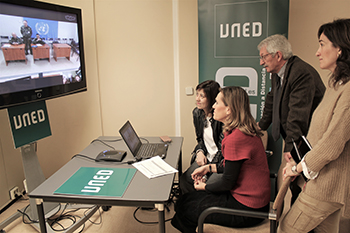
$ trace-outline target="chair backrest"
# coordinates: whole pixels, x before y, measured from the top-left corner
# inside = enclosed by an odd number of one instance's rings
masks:
[[[282,213],[283,207],[284,199],[289,187],[291,181],[291,177],[287,177],[283,182],[278,192],[272,207],[272,209],[276,214],[276,221],[279,221],[279,219]]]

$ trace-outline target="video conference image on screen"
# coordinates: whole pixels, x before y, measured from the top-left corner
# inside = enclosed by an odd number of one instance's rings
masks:
[[[48,86],[73,83],[74,82],[80,82],[82,78],[80,69],[81,63],[79,53],[79,46],[78,25],[74,18],[73,14],[71,23],[66,15],[64,21],[60,20],[60,15],[57,16],[50,14],[50,19],[44,18],[35,18],[26,16],[7,14],[2,11],[0,14],[0,34],[1,38],[0,65],[0,94],[6,94],[6,92],[13,92],[11,82],[17,82],[21,80],[46,79],[45,82],[34,82],[37,87],[27,86],[16,86],[17,91],[42,87],[39,85]],[[41,13],[40,15],[46,15]]]

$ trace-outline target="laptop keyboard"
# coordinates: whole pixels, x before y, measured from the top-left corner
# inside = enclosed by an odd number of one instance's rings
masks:
[[[154,154],[158,147],[158,144],[143,144],[140,149],[138,153],[138,157],[139,156],[143,158],[149,158],[154,156]]]

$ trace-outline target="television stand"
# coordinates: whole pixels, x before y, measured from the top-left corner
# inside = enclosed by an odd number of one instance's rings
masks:
[[[37,146],[37,141],[32,143],[28,144],[21,147],[22,159],[23,166],[24,170],[24,174],[26,179],[27,184],[28,194],[41,184],[45,179],[44,175],[40,166],[36,152]],[[64,232],[73,232],[85,222],[89,218],[97,211],[100,206],[96,206],[89,211],[89,212],[66,231]],[[47,202],[48,203],[43,203],[44,207],[45,217],[46,218],[50,217],[57,212],[59,205],[60,204]],[[29,198],[30,207],[27,209],[30,210],[28,214],[31,220],[38,220],[38,214],[35,199]],[[5,227],[17,219],[17,218],[22,217],[22,213],[17,212],[11,216],[4,221],[0,223],[0,233],[3,233]],[[51,230],[50,226],[47,226],[48,232],[56,232]],[[38,230],[40,229],[38,224],[33,224]],[[73,208],[77,208],[76,204]],[[22,212],[24,211],[22,208]],[[91,207],[91,205],[88,206]]]

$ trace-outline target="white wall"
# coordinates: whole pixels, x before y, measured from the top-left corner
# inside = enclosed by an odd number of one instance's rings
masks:
[[[52,133],[52,136],[38,141],[38,149],[37,154],[44,174],[47,178],[69,161],[72,156],[78,153],[83,149],[94,139],[102,134],[98,78],[97,67],[95,32],[93,12],[93,0],[71,0],[67,1],[61,0],[51,2],[76,7],[83,9],[83,23],[87,80],[88,91],[68,96],[46,101]],[[14,149],[11,132],[7,115],[7,110],[0,110],[0,203],[0,207],[7,203],[9,200],[8,190],[15,186],[23,189],[22,182],[24,178],[22,164],[20,149]]]
[[[38,141],[38,157],[46,176],[50,175],[66,163],[74,154],[79,152],[95,138],[101,135],[118,135],[118,130],[127,119],[131,120],[140,136],[156,136],[165,135],[174,136],[179,132],[184,137],[183,154],[183,166],[185,170],[189,163],[190,154],[195,144],[195,138],[191,112],[195,105],[195,96],[185,96],[185,87],[195,87],[198,83],[198,39],[197,0],[53,0],[49,2],[81,8],[83,13],[84,40],[88,79],[88,92],[47,101],[48,108],[53,136]],[[314,55],[318,46],[316,35],[318,27],[336,17],[348,17],[349,0],[290,0],[290,10],[289,37],[295,53],[318,69],[318,61]],[[7,191],[15,185],[20,186],[23,179],[23,174],[19,149],[14,151],[8,122],[6,110],[0,110],[0,206],[7,201]],[[327,80],[327,72],[320,71],[323,80]],[[180,127],[176,128],[176,116],[180,121]],[[176,95],[179,99],[179,109],[176,105]],[[179,34],[173,34],[173,25],[178,26],[174,31]],[[180,91],[174,90],[177,84]]]

